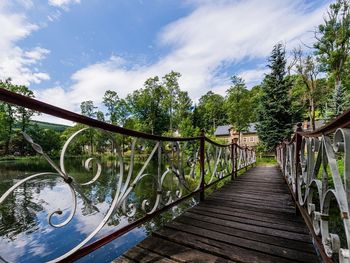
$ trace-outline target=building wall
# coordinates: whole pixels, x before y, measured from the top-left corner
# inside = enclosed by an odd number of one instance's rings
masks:
[[[257,133],[241,133],[239,145],[244,146],[252,147],[256,147],[259,142],[259,139]],[[234,132],[231,132],[231,134],[226,136],[215,136],[219,139],[225,140],[226,143],[230,143],[233,141],[231,140],[236,140],[238,143],[239,134]]]
[[[227,143],[228,144],[232,142],[232,137],[229,135],[225,136],[216,136],[216,138],[217,138],[224,141],[224,143]]]
[[[244,146],[255,147],[256,147],[259,142],[259,138],[257,134],[255,133],[243,133],[241,136],[241,140],[240,145]]]

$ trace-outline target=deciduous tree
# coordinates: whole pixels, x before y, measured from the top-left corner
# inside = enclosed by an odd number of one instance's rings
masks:
[[[227,93],[226,97],[225,106],[229,122],[233,125],[236,131],[240,132],[246,129],[250,122],[253,111],[252,110],[251,98],[250,97],[244,81],[241,77],[233,76],[231,78],[232,86],[225,92]]]

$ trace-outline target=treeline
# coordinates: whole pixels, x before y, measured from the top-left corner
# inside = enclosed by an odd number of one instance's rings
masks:
[[[259,87],[248,90],[242,79],[238,77],[232,77],[232,86],[228,88],[226,97],[209,91],[199,99],[198,105],[193,102],[186,91],[182,90],[179,85],[180,73],[172,71],[161,78],[156,76],[146,80],[143,87],[129,94],[124,98],[120,98],[115,91],[107,90],[102,98],[102,104],[99,109],[92,101],[83,101],[80,106],[82,115],[83,115],[123,127],[148,133],[159,135],[191,137],[199,135],[202,128],[209,135],[213,133],[217,126],[236,122],[241,130],[255,118],[254,110],[251,104],[256,103]],[[30,155],[35,153],[24,140],[21,132],[26,132],[49,153],[56,154],[67,138],[83,126],[78,124],[61,132],[50,129],[42,128],[36,124],[30,123],[31,118],[36,113],[25,108],[5,103],[0,103],[0,126],[1,130],[0,139],[0,155]],[[103,151],[105,137],[97,132],[82,136],[81,143],[93,146],[92,141],[97,142],[96,151]],[[28,87],[15,85],[9,79],[0,83],[0,87],[30,97],[34,97],[33,93]],[[84,150],[76,146],[74,152],[78,154]]]
[[[211,135],[218,125],[231,124],[238,131],[244,131],[250,122],[257,122],[258,133],[261,141],[260,150],[272,150],[282,140],[290,136],[294,124],[308,119],[312,129],[316,129],[316,119],[330,120],[341,113],[349,106],[350,86],[350,62],[349,58],[350,44],[350,9],[348,0],[338,0],[331,4],[322,24],[315,31],[315,41],[312,47],[296,47],[291,54],[286,54],[284,45],[279,43],[274,46],[267,63],[269,71],[259,85],[248,89],[243,79],[235,75],[231,77],[231,83],[224,96],[208,91],[195,104],[179,85],[180,73],[172,71],[162,77],[155,76],[146,80],[143,87],[130,93],[124,98],[120,98],[117,92],[108,89],[101,98],[103,104],[97,105],[92,101],[81,102],[81,114],[127,128],[153,134],[188,137],[199,135],[201,128]],[[26,145],[20,132],[26,131],[49,151],[55,152],[71,133],[82,127],[77,125],[61,133],[35,127],[29,122],[35,112],[1,102],[0,107],[0,153],[4,155],[13,154],[23,155],[34,153]],[[9,80],[0,82],[0,87],[31,97],[35,96],[27,87],[14,85]],[[91,134],[84,139],[91,142],[93,140],[101,141],[100,150],[104,150],[103,138]],[[83,151],[77,147],[76,152]]]
[[[227,96],[222,96],[209,91],[199,99],[198,105],[191,100],[186,91],[181,90],[179,83],[180,73],[172,71],[161,78],[157,76],[147,79],[144,84],[144,87],[133,92],[127,95],[125,99],[119,97],[115,91],[107,90],[102,99],[105,110],[105,114],[95,106],[93,101],[85,101],[81,103],[81,114],[127,128],[153,134],[175,136],[180,135],[185,137],[198,135],[201,129],[205,129],[208,134],[213,133],[217,126],[230,123],[237,123],[243,129],[248,123],[254,119],[254,111],[251,106],[252,102],[257,98],[259,88],[255,88],[248,90],[243,80],[237,76],[232,77],[232,81],[233,85],[227,90]]]
[[[316,128],[316,119],[322,119],[328,121],[337,116],[350,106],[350,74],[350,61],[349,57],[350,47],[350,5],[348,0],[338,0],[330,5],[325,15],[323,24],[319,25],[314,32],[315,41],[312,47],[298,47],[293,50],[288,65],[286,58],[285,49],[281,43],[274,46],[268,65],[270,72],[265,77],[261,85],[262,91],[260,99],[258,114],[258,133],[264,150],[273,150],[276,145],[284,139],[288,139],[292,131],[293,124],[306,118],[310,121],[312,131]]]

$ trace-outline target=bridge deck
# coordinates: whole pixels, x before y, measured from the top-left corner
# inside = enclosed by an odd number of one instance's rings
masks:
[[[251,169],[234,181],[230,182],[218,191],[209,196],[205,201],[190,209],[160,230],[156,232],[120,257],[112,262],[246,262],[319,262],[306,226],[300,217],[295,214],[295,207],[284,180],[276,167],[263,167],[259,166]]]

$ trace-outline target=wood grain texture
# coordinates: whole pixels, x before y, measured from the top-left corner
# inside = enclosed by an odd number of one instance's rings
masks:
[[[286,185],[277,167],[255,167],[212,194],[205,200],[189,210],[146,239],[114,261],[119,263],[124,262],[257,262],[320,262],[315,252],[309,233],[305,224],[295,212],[295,207]]]

